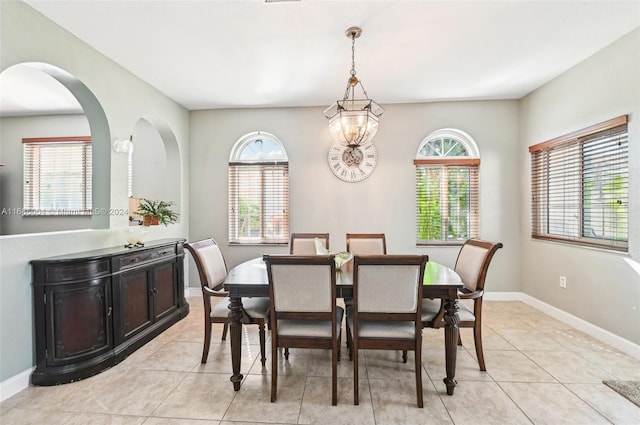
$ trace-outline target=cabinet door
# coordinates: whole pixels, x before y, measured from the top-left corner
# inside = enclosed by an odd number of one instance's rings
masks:
[[[178,308],[177,279],[177,268],[175,260],[154,266],[153,271],[153,279],[155,288],[153,292],[154,296],[154,316],[156,320],[160,319],[174,311]]]
[[[48,288],[45,292],[47,317],[51,319],[48,323],[46,355],[48,366],[57,366],[76,363],[97,356],[113,347],[112,341],[110,279],[105,277],[76,285],[67,285]]]
[[[128,271],[123,273],[117,278],[118,304],[118,313],[116,317],[120,318],[121,322],[116,325],[118,329],[118,334],[120,341],[125,340],[141,331],[150,325],[153,321],[151,298],[152,290],[151,271],[150,267]]]

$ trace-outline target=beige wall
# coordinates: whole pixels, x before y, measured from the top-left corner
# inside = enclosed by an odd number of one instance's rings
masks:
[[[106,116],[109,128],[100,130],[110,134],[92,134],[94,140],[112,141],[114,137],[128,137],[139,118],[164,125],[163,134],[169,129],[177,141],[174,151],[181,171],[181,195],[180,200],[182,217],[188,217],[187,159],[188,155],[188,111],[59,27],[22,2],[0,1],[0,71],[18,63],[31,62],[43,62],[65,70],[82,81],[99,101]],[[124,244],[128,225],[128,216],[110,216],[109,229],[44,233],[0,237],[0,382],[30,369],[34,363],[33,354],[32,293],[29,260],[74,252]],[[127,209],[127,162],[125,156],[116,155],[110,147],[102,150],[111,154],[110,158],[96,158],[110,164],[108,175],[102,177],[110,180],[110,193],[106,194],[112,208]],[[180,223],[166,228],[162,226],[152,229],[150,238],[183,237],[188,236],[188,221],[184,219]]]
[[[221,242],[229,267],[261,254],[288,252],[288,247],[246,247],[228,246],[227,176],[229,155],[235,142],[249,132],[260,130],[268,132],[279,138],[287,150],[290,170],[290,231],[295,232],[330,232],[330,248],[337,250],[345,249],[345,232],[384,232],[387,236],[388,251],[392,253],[427,253],[434,260],[453,265],[459,248],[415,247],[415,169],[413,162],[420,142],[435,129],[451,127],[465,131],[477,142],[481,157],[480,220],[481,237],[502,242],[506,247],[497,253],[490,272],[491,291],[520,291],[519,270],[520,248],[518,203],[520,186],[514,175],[518,175],[518,117],[518,101],[478,101],[417,104],[387,105],[374,141],[378,151],[378,165],[371,176],[359,183],[346,183],[336,178],[329,169],[326,156],[332,141],[321,108],[246,109],[195,111],[190,112],[190,172],[192,208],[190,218],[190,239],[212,236]],[[191,286],[197,285],[197,273],[191,273]]]
[[[640,29],[637,29],[529,95],[521,101],[519,158],[523,165],[520,174],[523,190],[519,198],[522,241],[522,290],[529,295],[635,343],[640,344],[640,276],[634,271],[626,260],[640,261]],[[630,180],[629,256],[620,254],[547,242],[530,240],[530,195],[528,146],[592,125],[623,114],[629,114]],[[568,276],[567,289],[559,289],[559,275]]]

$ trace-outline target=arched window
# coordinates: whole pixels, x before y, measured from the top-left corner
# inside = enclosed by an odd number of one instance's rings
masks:
[[[416,195],[417,245],[458,245],[470,238],[477,237],[479,232],[478,223],[479,199],[479,169],[480,161],[477,145],[467,133],[454,129],[442,129],[429,134],[420,144],[414,162],[416,169]]]
[[[282,143],[272,134],[258,131],[247,134],[238,140],[232,148],[229,161],[229,242],[233,244],[287,244],[289,235],[289,184],[288,157]]]

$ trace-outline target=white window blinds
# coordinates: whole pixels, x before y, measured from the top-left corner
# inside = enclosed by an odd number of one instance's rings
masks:
[[[416,197],[417,245],[436,245],[459,244],[470,238],[477,237],[479,232],[478,218],[479,214],[479,168],[480,160],[476,158],[440,158],[436,159],[417,159],[413,161],[416,166]]]
[[[90,215],[92,198],[92,158],[91,139],[88,135],[78,137],[30,138],[23,139],[23,173],[24,177],[23,204],[23,215]]]
[[[531,204],[532,238],[554,240],[570,243],[627,251],[628,235],[628,145],[627,116],[622,116],[552,140],[529,147],[531,158]]]
[[[287,162],[252,163],[232,162],[229,166],[229,238],[230,243],[288,243],[289,231],[289,175]]]

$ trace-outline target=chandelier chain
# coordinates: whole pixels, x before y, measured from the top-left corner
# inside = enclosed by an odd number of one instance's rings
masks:
[[[356,74],[355,65],[355,33],[352,33],[352,65],[350,73],[353,76],[357,75]]]
[[[361,81],[359,79],[358,83],[360,86],[363,92],[366,99],[369,99],[368,95]]]
[[[355,63],[355,45],[356,33],[352,31],[351,35],[352,41],[352,64],[350,72],[350,76],[356,76]],[[347,100],[351,96],[351,100],[355,100],[355,86],[349,81],[346,88],[343,100]],[[366,99],[369,99],[368,95],[360,79],[357,79],[357,84],[355,85],[360,85],[360,89],[361,88]]]

